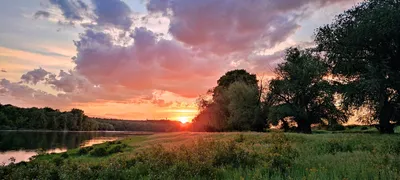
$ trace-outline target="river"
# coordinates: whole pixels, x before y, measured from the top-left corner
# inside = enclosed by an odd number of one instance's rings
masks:
[[[39,131],[0,131],[0,165],[6,165],[13,161],[18,162],[25,161],[29,161],[30,158],[36,155],[38,151],[44,151],[48,153],[59,153],[64,152],[70,149],[81,147],[85,147],[109,141],[113,141],[137,133],[121,132],[61,132]]]

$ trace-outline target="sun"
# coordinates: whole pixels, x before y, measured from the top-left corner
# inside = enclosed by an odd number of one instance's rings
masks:
[[[189,118],[187,117],[179,117],[178,120],[183,124],[185,124],[189,122]]]

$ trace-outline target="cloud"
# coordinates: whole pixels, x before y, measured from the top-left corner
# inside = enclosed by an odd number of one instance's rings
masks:
[[[94,83],[102,86],[117,85],[134,90],[146,90],[157,89],[170,91],[183,96],[196,96],[208,88],[204,87],[220,73],[223,62],[215,56],[205,53],[198,53],[178,42],[173,40],[159,39],[158,35],[144,28],[136,28],[131,36],[134,40],[134,44],[127,46],[114,45],[110,36],[100,32],[87,31],[86,33],[81,34],[80,41],[75,42],[77,47],[78,53],[75,59],[76,66],[76,70]],[[211,69],[205,67],[213,67]]]
[[[92,0],[92,2],[95,7],[94,12],[97,17],[96,21],[100,25],[111,25],[122,29],[127,30],[132,26],[131,11],[131,10],[127,4],[120,0]]]
[[[37,69],[35,69],[26,73],[21,76],[21,80],[26,83],[30,83],[35,85],[39,82],[44,80],[47,75],[50,74],[50,73],[45,70],[41,68]]]
[[[309,6],[323,6],[333,3],[347,1],[345,0],[258,0],[247,1],[227,0],[221,0],[217,1],[211,0],[192,1],[184,0],[150,0],[147,5],[149,12],[156,13],[160,13],[170,18],[171,22],[169,29],[169,33],[177,40],[196,47],[219,54],[227,54],[240,51],[245,52],[251,51],[260,46],[264,48],[270,48],[282,42],[300,27],[297,23],[298,19],[306,15],[305,12]]]
[[[91,0],[90,4],[86,4],[83,0],[49,0],[50,4],[60,10],[62,14],[62,19],[58,19],[58,24],[62,26],[73,26],[76,24],[80,24],[84,29],[98,28],[102,29],[107,28],[116,28],[121,29],[125,31],[129,30],[133,23],[132,16],[132,12],[129,6],[124,2],[120,0]],[[36,12],[34,16],[36,19],[40,17],[50,17],[50,12],[41,10]]]
[[[86,11],[88,10],[88,6],[87,4],[80,0],[49,0],[49,2],[53,5],[57,6],[62,12],[62,13],[66,20],[68,20],[72,22],[77,21],[82,21],[86,15]]]
[[[65,99],[61,99],[54,95],[53,95],[41,90],[36,90],[26,85],[20,83],[10,82],[9,80],[3,79],[0,82],[0,95],[2,96],[11,97],[14,99],[26,102],[28,102],[37,106],[45,106],[49,104],[50,101],[52,105],[52,106],[56,106],[58,107],[67,104],[72,103],[70,102],[69,102]]]
[[[283,59],[285,51],[278,51],[274,53],[269,55],[254,55],[248,58],[250,63],[248,66],[249,69],[251,69],[251,71],[258,73],[267,73],[270,75],[272,75],[275,68],[278,64],[283,62],[285,60]]]
[[[50,13],[49,12],[40,10],[41,11],[37,11],[34,15],[34,18],[37,19],[42,18],[40,17],[45,18],[49,18],[50,17]]]
[[[140,98],[153,95],[151,91],[137,91],[125,88],[118,85],[110,85],[106,87],[101,87],[90,82],[83,76],[74,71],[65,72],[61,69],[58,75],[49,72],[41,68],[27,72],[23,75],[20,82],[11,82],[5,78],[0,81],[0,94],[9,98],[20,100],[29,104],[33,104],[36,106],[46,106],[49,104],[59,107],[65,107],[70,105],[73,103],[86,103],[99,101],[103,101],[123,103],[151,103],[153,98],[142,102],[138,101]],[[51,94],[41,90],[33,88],[27,85],[35,85],[40,83],[48,85],[58,92]]]
[[[68,93],[80,91],[82,92],[86,92],[95,87],[94,85],[90,83],[87,79],[82,76],[77,75],[75,71],[66,72],[62,70],[61,69],[58,76],[52,74],[47,78],[45,83],[50,85],[56,90]]]
[[[165,100],[161,99],[155,99],[151,101],[151,103],[157,105],[159,107],[167,107],[173,105],[174,102],[166,102]]]
[[[278,65],[279,64],[285,62],[284,58],[286,50],[286,49],[282,50],[278,50],[271,54],[253,54],[248,57],[246,63],[240,68],[246,68],[255,73],[259,74],[263,74],[269,76],[273,76],[274,72],[274,70]],[[291,44],[292,47],[297,47],[301,49],[308,48],[315,46],[314,42],[296,42],[295,44]]]

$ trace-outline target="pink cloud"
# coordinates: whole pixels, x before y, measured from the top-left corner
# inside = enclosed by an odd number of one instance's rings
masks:
[[[313,13],[313,9],[330,5],[334,3],[346,3],[348,0],[254,0],[250,1],[230,0],[148,0],[147,7],[149,14],[141,15],[144,19],[155,19],[160,13],[164,22],[170,23],[166,34],[158,34],[146,27],[135,24],[133,14],[130,8],[121,0],[93,1],[89,4],[79,1],[71,1],[51,0],[51,5],[60,9],[63,14],[61,22],[80,23],[84,31],[74,43],[77,53],[73,60],[73,67],[68,67],[69,71],[60,70],[58,74],[41,68],[29,71],[22,75],[20,83],[14,82],[4,79],[0,82],[0,95],[39,105],[66,106],[77,104],[104,103],[110,102],[122,104],[151,105],[159,108],[174,107],[184,108],[191,103],[171,100],[184,97],[193,101],[195,97],[205,92],[216,84],[216,80],[228,70],[235,68],[244,68],[255,73],[266,72],[271,73],[273,68],[282,61],[283,51],[279,50],[268,55],[254,53],[263,50],[273,49],[281,45],[300,28],[299,20],[306,18]],[[40,65],[45,61],[57,65],[67,62],[47,57],[11,51],[1,54],[18,58],[23,55]],[[155,90],[163,91],[171,93],[168,98],[154,94]],[[38,90],[38,86],[46,86],[50,91]]]
[[[216,1],[212,0],[191,1],[185,0],[150,0],[147,6],[148,10],[153,13],[161,13],[169,18],[171,22],[169,29],[169,33],[177,40],[200,49],[221,55],[239,51],[244,52],[251,51],[261,44],[265,48],[270,48],[282,42],[298,28],[297,19],[305,16],[311,12],[306,10],[312,6],[315,8],[339,2],[346,2],[347,0],[256,0],[249,1],[223,0]]]
[[[112,45],[111,38],[105,35],[98,35],[91,33],[81,34],[81,41],[76,42],[78,54],[75,60],[76,66],[76,70],[81,74],[88,78],[91,82],[102,86],[117,85],[130,89],[137,90],[146,90],[157,89],[169,91],[185,96],[195,97],[206,89],[206,86],[210,79],[215,79],[223,69],[223,62],[217,56],[205,53],[197,53],[190,48],[185,46],[181,43],[174,40],[158,39],[158,35],[144,28],[136,28],[131,36],[134,40],[133,44],[128,46]]]

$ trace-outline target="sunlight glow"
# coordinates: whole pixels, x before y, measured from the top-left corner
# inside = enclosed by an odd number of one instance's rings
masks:
[[[178,119],[181,123],[185,124],[189,122],[189,118],[187,117],[179,117]]]

